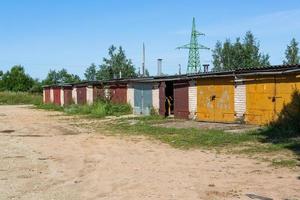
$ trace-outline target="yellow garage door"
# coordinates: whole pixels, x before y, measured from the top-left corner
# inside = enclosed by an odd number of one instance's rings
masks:
[[[245,119],[247,123],[253,124],[257,124],[261,125],[269,123],[276,120],[278,115],[281,111],[284,106],[291,102],[293,92],[300,89],[300,78],[295,75],[282,75],[282,76],[258,78],[246,81],[246,117]]]
[[[275,100],[273,97],[275,96],[275,78],[273,77],[266,77],[262,78],[257,78],[252,80],[248,80],[246,84],[246,113],[245,118],[246,122],[253,124],[265,124],[270,122],[273,120],[275,112],[274,108],[274,104]]]
[[[197,103],[197,119],[201,121],[225,122],[234,122],[234,82],[232,78],[215,78],[213,79],[202,79],[198,80],[197,85],[197,96],[198,94]]]

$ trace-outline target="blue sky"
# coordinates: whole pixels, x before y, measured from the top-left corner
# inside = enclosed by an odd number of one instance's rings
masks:
[[[207,1],[199,0],[146,0],[142,1],[132,0],[125,1],[117,0],[104,1],[88,0],[83,1],[51,0],[28,0],[24,1],[14,0],[0,0],[0,70],[8,70],[12,65],[19,64],[24,66],[27,72],[36,78],[44,78],[50,69],[59,69],[63,68],[82,77],[85,69],[92,63],[101,64],[102,58],[106,56],[108,47],[112,44],[123,46],[128,56],[137,68],[141,66],[142,48],[142,43],[145,42],[146,48],[146,66],[152,75],[156,74],[156,58],[163,58],[163,73],[176,74],[180,63],[185,71],[187,63],[188,51],[182,50],[175,50],[175,47],[189,43],[192,17],[196,18],[197,29],[207,34],[199,41],[206,46],[213,48],[217,40],[223,41],[227,38],[233,39],[244,35],[246,31],[251,30],[261,43],[261,50],[271,56],[271,64],[281,64],[284,57],[284,50],[293,36],[300,42],[300,0],[253,0],[249,1],[233,0],[220,1],[214,0]],[[211,51],[201,51],[201,63],[211,63]]]

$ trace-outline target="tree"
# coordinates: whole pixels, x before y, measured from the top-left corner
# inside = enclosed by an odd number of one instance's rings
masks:
[[[115,78],[119,76],[119,75],[121,71],[122,77],[123,78],[129,78],[136,77],[135,69],[131,61],[131,60],[126,58],[125,52],[121,46],[117,49],[113,44],[108,50],[108,54],[109,58],[103,58],[103,63],[104,64],[100,65],[100,68],[96,75],[97,80],[106,80]]]
[[[269,54],[263,54],[259,51],[260,45],[257,41],[254,36],[251,32],[247,32],[242,43],[239,37],[233,44],[228,38],[223,44],[219,41],[217,42],[213,51],[213,64],[214,66],[213,71],[232,70],[239,68],[243,68],[258,67],[270,65],[269,60]]]
[[[80,77],[78,76],[79,75],[69,74],[66,69],[62,69],[62,70],[56,72],[55,70],[50,70],[45,80],[42,81],[43,85],[49,85],[63,83],[75,83],[80,82]]]
[[[149,77],[150,75],[149,71],[147,70],[149,69],[145,69],[145,77]]]
[[[32,87],[34,83],[34,80],[27,74],[25,74],[24,66],[16,65],[12,67],[10,71],[9,70],[5,73],[2,72],[0,88],[0,90],[15,91],[13,92],[24,91],[29,91]]]
[[[283,61],[284,64],[288,64],[292,65],[295,64],[299,64],[300,62],[299,49],[298,45],[299,43],[295,40],[297,39],[293,38],[290,43],[290,45],[288,45],[286,50],[285,53],[286,60]]]
[[[89,81],[95,81],[96,79],[96,75],[97,71],[96,66],[93,62],[86,70],[84,74],[86,80]]]

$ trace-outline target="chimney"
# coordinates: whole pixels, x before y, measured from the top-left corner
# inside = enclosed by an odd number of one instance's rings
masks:
[[[161,76],[162,74],[162,59],[157,59],[157,76]]]
[[[204,73],[207,73],[208,72],[209,64],[203,64]]]

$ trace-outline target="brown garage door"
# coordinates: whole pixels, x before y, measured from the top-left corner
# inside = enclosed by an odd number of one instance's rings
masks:
[[[174,85],[174,116],[178,118],[181,118],[188,119],[189,115],[189,111],[188,96],[188,91],[189,83],[185,81],[186,82],[175,82]]]
[[[69,88],[64,88],[64,105],[69,105],[73,103],[72,94],[72,88],[71,87]]]
[[[110,92],[111,98],[111,102],[119,104],[123,104],[127,103],[127,86],[125,85],[114,85],[110,86]]]
[[[87,100],[86,93],[86,86],[82,86],[84,87],[77,87],[77,103],[80,104],[86,104],[86,98]]]

